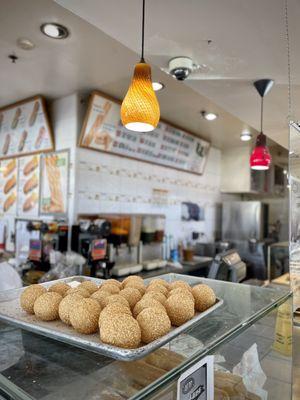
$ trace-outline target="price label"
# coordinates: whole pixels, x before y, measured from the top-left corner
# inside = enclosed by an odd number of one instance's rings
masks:
[[[207,356],[202,360],[197,363],[190,368],[184,373],[180,377],[177,384],[177,400],[214,400],[214,377],[213,360],[213,356]]]

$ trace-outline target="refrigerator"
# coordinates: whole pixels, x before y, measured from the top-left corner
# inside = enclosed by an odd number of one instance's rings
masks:
[[[263,280],[267,278],[267,266],[268,224],[268,214],[269,212],[268,205],[260,201],[228,201],[222,203],[222,240],[230,243],[230,246],[236,249],[243,261],[247,262],[248,268],[248,277]]]

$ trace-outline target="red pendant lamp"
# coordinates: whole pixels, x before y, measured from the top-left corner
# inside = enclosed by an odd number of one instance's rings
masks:
[[[271,156],[268,148],[266,144],[266,137],[263,133],[263,103],[264,97],[271,89],[274,83],[274,81],[270,79],[262,79],[254,82],[254,86],[261,97],[261,133],[257,136],[255,148],[253,150],[250,157],[250,165],[251,169],[256,170],[268,170],[271,163]]]

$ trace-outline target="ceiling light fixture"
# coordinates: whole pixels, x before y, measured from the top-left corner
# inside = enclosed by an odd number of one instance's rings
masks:
[[[247,130],[246,130],[242,132],[240,136],[240,139],[243,141],[247,141],[251,140],[252,136],[251,132]]]
[[[165,85],[163,83],[159,82],[152,82],[152,86],[154,91],[160,91],[164,89]]]
[[[209,121],[212,121],[218,118],[218,115],[216,113],[203,111],[202,110],[201,114],[203,117],[205,119]]]
[[[262,79],[254,82],[254,86],[261,97],[261,133],[257,136],[255,148],[254,148],[250,157],[250,165],[251,169],[256,170],[268,170],[271,163],[271,156],[268,148],[266,144],[266,137],[263,133],[263,101],[264,97],[271,89],[274,83],[274,81],[270,79]]]
[[[133,78],[130,85],[121,107],[121,120],[123,124],[127,129],[138,132],[148,132],[154,130],[158,124],[160,117],[160,107],[155,93],[152,86],[151,71],[151,66],[144,61],[144,36],[145,14],[145,0],[143,0],[142,9],[142,45],[140,62],[135,66]]]
[[[69,31],[65,26],[55,23],[43,23],[40,28],[42,33],[47,36],[54,39],[64,39],[68,37],[69,35]]]

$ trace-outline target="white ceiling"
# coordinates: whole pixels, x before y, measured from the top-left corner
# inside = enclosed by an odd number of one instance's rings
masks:
[[[259,0],[229,0],[183,1],[175,0],[148,0],[146,35],[146,48],[149,60],[153,65],[153,79],[165,81],[166,89],[158,94],[163,117],[211,141],[213,145],[220,148],[240,144],[239,135],[244,128],[258,128],[259,115],[258,98],[252,86],[253,78],[271,77],[285,82],[284,30],[278,37],[279,16],[278,11],[280,2],[276,0],[263,0],[270,5],[275,5],[269,15],[277,29],[268,30],[261,27],[261,36],[257,34],[259,23],[253,26],[254,40],[249,33],[252,23],[250,2],[257,11]],[[71,9],[75,14],[51,0],[0,0],[0,107],[37,93],[43,94],[49,99],[66,95],[78,90],[88,92],[96,88],[120,99],[125,95],[131,77],[133,66],[138,59],[140,23],[140,0],[94,0],[59,0],[58,2]],[[177,82],[159,69],[171,56],[190,55],[199,63],[206,63],[212,69],[207,75],[236,79],[217,81],[190,81],[186,83]],[[266,106],[266,133],[283,145],[287,144],[285,125],[286,105],[286,86],[277,85],[267,97]],[[50,21],[58,22],[67,26],[71,32],[70,38],[62,41],[53,40],[42,35],[39,28],[42,23]],[[33,51],[20,50],[16,45],[18,37],[27,37],[37,45]],[[199,111],[204,109],[216,112],[221,116],[218,120],[210,123],[200,117]],[[272,49],[276,48],[278,56],[268,54],[262,59],[263,49],[268,50],[272,41]],[[12,65],[7,56],[13,52],[19,56],[18,62]],[[216,16],[213,12],[217,3],[223,7]],[[240,16],[241,20],[237,27],[234,23],[233,4],[235,17]],[[254,44],[255,40],[262,44],[257,52]],[[211,47],[207,47],[207,39],[213,40]]]
[[[200,76],[201,80],[190,80],[183,83],[198,93],[205,96],[215,103],[255,128],[259,130],[259,107],[257,94],[253,88],[252,83],[255,79],[272,78],[277,83],[265,100],[265,131],[269,137],[286,147],[288,146],[287,113],[287,70],[284,13],[284,0],[185,0],[147,0],[146,5],[146,52],[148,61],[161,67],[166,67],[169,58],[184,55],[192,57],[198,64],[207,64],[208,70]],[[59,3],[96,26],[135,52],[140,51],[140,34],[141,0],[55,0]],[[299,41],[300,33],[300,0],[288,0],[292,57],[293,101],[293,113],[298,117],[297,113],[300,106],[300,45]],[[208,40],[213,41],[209,45]]]

